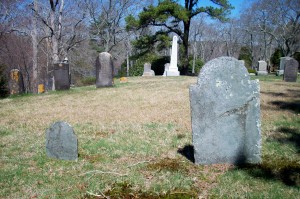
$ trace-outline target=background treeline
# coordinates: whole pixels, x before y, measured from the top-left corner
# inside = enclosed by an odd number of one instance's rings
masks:
[[[95,74],[94,65],[97,54],[104,51],[111,53],[114,59],[116,76],[126,76],[141,75],[143,71],[143,64],[151,61],[153,70],[160,76],[163,72],[165,63],[169,62],[169,57],[172,35],[179,35],[179,68],[184,75],[190,75],[197,74],[204,63],[216,57],[223,56],[231,56],[245,60],[246,67],[251,68],[255,67],[258,60],[264,60],[268,62],[270,72],[276,70],[279,64],[279,58],[283,56],[292,56],[299,60],[300,42],[300,0],[265,0],[245,1],[240,16],[230,17],[229,13],[233,8],[227,0],[214,1],[214,7],[200,7],[201,0],[187,0],[183,1],[167,0],[158,1],[154,0],[25,0],[2,0],[0,4],[0,85],[1,93],[5,93],[10,69],[19,69],[23,74],[27,92],[37,92],[37,86],[40,82],[46,85],[53,72],[53,63],[62,61],[67,57],[69,61],[72,75],[72,83],[78,86],[93,83]]]

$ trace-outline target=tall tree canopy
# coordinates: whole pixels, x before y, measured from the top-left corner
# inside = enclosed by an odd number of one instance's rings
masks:
[[[219,7],[208,6],[204,7],[199,7],[199,0],[185,0],[183,4],[181,2],[183,1],[169,0],[160,0],[157,6],[150,5],[146,8],[139,14],[139,18],[135,19],[132,15],[128,16],[126,20],[127,22],[127,29],[139,29],[147,26],[151,26],[162,27],[164,33],[174,33],[178,35],[182,41],[183,45],[183,68],[182,72],[185,76],[188,71],[188,54],[189,38],[191,22],[192,18],[196,16],[201,13],[207,13],[210,17],[224,21],[232,8],[231,4],[226,0],[209,0]],[[144,39],[144,41],[150,41],[148,40]]]

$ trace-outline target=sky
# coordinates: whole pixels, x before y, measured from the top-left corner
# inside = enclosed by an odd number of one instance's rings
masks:
[[[242,9],[242,8],[247,6],[251,4],[251,2],[253,2],[256,0],[229,0],[230,4],[235,7],[232,11],[231,9],[231,17],[239,17],[240,13],[240,12]],[[209,0],[199,0],[199,4],[197,5],[202,6],[214,6],[216,5]],[[184,1],[185,0],[181,0],[183,4]]]

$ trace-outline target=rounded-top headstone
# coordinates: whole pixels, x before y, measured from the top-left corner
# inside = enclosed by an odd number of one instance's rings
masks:
[[[78,143],[77,138],[72,128],[68,123],[60,121],[51,125],[49,129],[46,130],[46,153],[49,157],[64,160],[77,160],[78,156]]]
[[[259,95],[259,85],[258,81],[250,80],[247,70],[243,64],[236,59],[231,57],[221,57],[210,61],[204,65],[199,74],[197,84],[190,87],[190,95],[192,122],[193,139],[195,162],[199,164],[230,163],[236,164],[245,162],[250,163],[255,163],[260,162],[260,118]]]
[[[108,87],[113,86],[113,75],[114,69],[113,65],[112,56],[107,52],[103,52],[101,53],[100,53],[96,60],[96,86],[97,88],[102,87]]]
[[[298,61],[293,58],[289,58],[291,59],[286,59],[284,65],[285,63],[284,70],[284,81],[289,82],[296,82],[297,80],[298,71],[299,65]]]

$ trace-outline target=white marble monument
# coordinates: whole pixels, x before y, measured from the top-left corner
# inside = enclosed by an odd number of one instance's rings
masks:
[[[163,76],[166,76],[166,72],[169,70],[170,64],[171,63],[166,63],[164,66],[164,71]]]
[[[178,70],[177,63],[178,47],[177,43],[178,39],[177,36],[173,36],[172,46],[171,55],[171,60],[170,65],[168,70],[165,70],[166,76],[179,76],[180,74]]]

